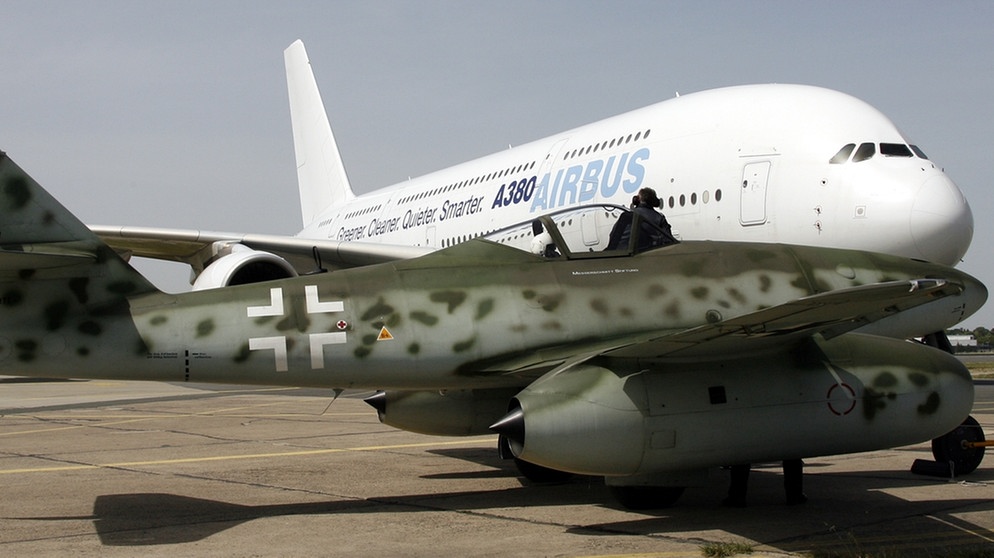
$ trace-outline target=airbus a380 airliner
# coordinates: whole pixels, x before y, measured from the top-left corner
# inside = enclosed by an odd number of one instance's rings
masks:
[[[775,84],[732,87],[689,94],[577,128],[362,195],[355,194],[348,179],[303,44],[298,40],[284,51],[304,229],[294,237],[286,237],[142,228],[94,227],[108,244],[133,254],[188,262],[198,274],[195,290],[295,275],[322,267],[347,267],[412,256],[452,245],[555,210],[588,203],[611,203],[626,206],[640,187],[654,187],[663,202],[662,209],[680,238],[774,242],[870,250],[952,265],[961,260],[973,237],[973,216],[960,189],[879,111],[854,97],[819,87]]]

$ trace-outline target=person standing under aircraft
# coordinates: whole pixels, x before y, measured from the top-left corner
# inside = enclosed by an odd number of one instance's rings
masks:
[[[787,505],[796,505],[805,503],[807,498],[803,491],[803,461],[799,459],[790,459],[782,461],[783,477]],[[747,463],[730,466],[730,473],[731,479],[727,497],[722,501],[723,505],[729,507],[746,507],[746,497],[748,481],[751,465]]]

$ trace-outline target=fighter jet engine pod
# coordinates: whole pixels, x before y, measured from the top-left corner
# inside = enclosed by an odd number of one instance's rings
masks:
[[[515,396],[516,409],[494,427],[508,438],[515,457],[550,468],[577,473],[612,476],[641,475],[712,467],[741,462],[758,462],[854,452],[904,445],[939,436],[960,424],[973,406],[973,385],[967,371],[956,358],[916,343],[864,335],[849,335],[825,341],[816,337],[780,359],[761,357],[688,363],[646,363],[639,369],[614,368],[610,358],[546,375]]]

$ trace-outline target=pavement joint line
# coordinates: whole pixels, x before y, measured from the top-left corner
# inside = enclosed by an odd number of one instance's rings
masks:
[[[0,437],[14,436],[18,435],[60,431],[85,428],[104,427],[146,421],[155,419],[143,417],[117,421],[107,423],[95,424],[71,425],[56,427],[22,431],[0,433]]]
[[[201,413],[170,414],[152,415],[142,415],[124,420],[95,424],[82,424],[0,433],[0,437],[6,437],[67,430],[85,428],[93,428],[113,426],[137,422],[165,419],[174,420],[178,418],[207,417],[215,416],[221,418],[263,418],[286,417],[333,417],[356,416],[368,416],[368,413],[347,413],[325,414],[321,415],[296,413],[259,415],[255,414],[215,414],[224,410],[214,410]],[[38,420],[89,420],[107,418],[99,416],[58,416],[52,417],[40,416],[18,415],[23,418],[34,418]],[[117,416],[112,416],[108,418],[124,418]]]
[[[236,460],[273,458],[278,457],[294,457],[355,452],[380,451],[445,446],[451,446],[480,443],[483,439],[479,437],[468,439],[444,442],[425,442],[421,443],[355,447],[351,448],[331,448],[268,453],[219,456],[211,456],[143,461],[96,464],[67,465],[63,466],[0,470],[0,475],[4,475],[69,471],[136,467]]]
[[[990,530],[986,531],[986,534],[974,530],[968,529],[954,523],[933,515],[927,515],[926,517],[945,525],[953,528],[975,537],[979,538],[988,542],[994,543],[994,538],[986,535],[990,535],[994,534]]]
[[[19,415],[18,418],[33,419],[45,421],[52,421],[63,420],[67,421],[76,420],[106,420],[129,419],[168,419],[213,416],[213,414],[192,413],[173,414],[167,413],[159,414],[131,415],[53,415],[49,416],[41,415]],[[370,416],[370,412],[331,413],[322,415],[296,412],[288,412],[286,413],[253,413],[216,415],[220,418],[289,417],[297,418],[316,417]],[[98,426],[96,423],[90,426]],[[17,434],[17,432],[7,434]]]

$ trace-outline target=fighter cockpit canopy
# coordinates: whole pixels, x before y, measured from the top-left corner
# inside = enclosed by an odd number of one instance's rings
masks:
[[[482,238],[546,257],[563,257],[570,259],[631,256],[636,253],[672,244],[670,234],[638,212],[610,204],[599,204],[576,207],[544,215],[533,220],[495,231]]]

